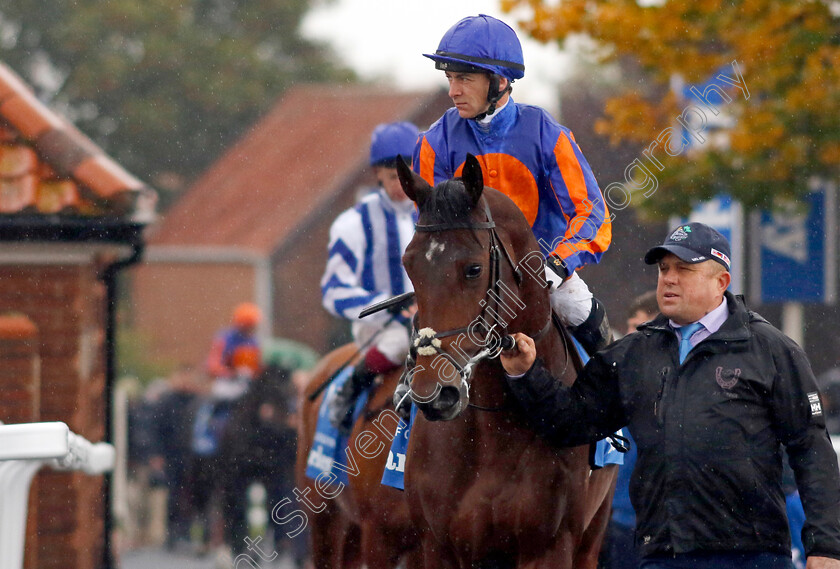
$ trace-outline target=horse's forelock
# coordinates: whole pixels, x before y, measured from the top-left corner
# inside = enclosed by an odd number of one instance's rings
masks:
[[[424,223],[433,224],[460,222],[468,220],[473,209],[472,199],[460,178],[456,178],[438,184],[419,205],[419,211]]]

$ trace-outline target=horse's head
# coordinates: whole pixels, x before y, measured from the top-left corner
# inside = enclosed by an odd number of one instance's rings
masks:
[[[410,384],[412,398],[429,420],[448,420],[456,417],[469,405],[471,380],[475,365],[498,356],[502,340],[509,332],[520,331],[535,335],[548,327],[550,310],[543,272],[543,259],[526,219],[517,206],[502,193],[484,186],[481,168],[476,158],[468,154],[461,177],[446,181],[433,188],[400,161],[397,168],[404,191],[417,204],[419,211],[417,230],[403,257],[405,268],[415,288],[418,310],[412,348],[417,360]],[[497,372],[501,374],[501,366],[494,362]]]

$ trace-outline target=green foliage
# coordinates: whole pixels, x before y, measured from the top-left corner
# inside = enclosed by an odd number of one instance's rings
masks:
[[[117,351],[116,356],[117,366],[116,377],[136,377],[142,385],[147,385],[154,379],[167,376],[178,366],[176,361],[149,360],[148,354],[153,353],[150,349],[151,340],[135,330],[120,326],[117,333]]]
[[[63,112],[127,169],[161,189],[194,178],[267,109],[285,89],[295,82],[351,78],[350,72],[334,68],[324,47],[305,41],[298,32],[299,23],[309,4],[307,0],[142,0],[0,0],[0,57],[35,87],[38,95]]]

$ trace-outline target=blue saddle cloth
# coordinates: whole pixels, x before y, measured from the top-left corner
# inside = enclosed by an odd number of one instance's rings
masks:
[[[381,484],[404,490],[404,476],[407,448],[412,424],[417,412],[417,407],[412,403],[408,424],[403,428],[401,424],[392,443]],[[624,464],[623,454],[615,449],[605,438],[597,442],[592,460],[594,468],[600,468],[609,464]],[[584,364],[590,359],[581,344],[576,339],[572,338],[574,344]],[[616,433],[621,435],[622,431]]]
[[[230,418],[232,407],[232,403],[228,401],[220,401],[206,400],[199,406],[193,426],[191,441],[191,449],[196,455],[204,457],[214,456],[218,453],[224,431]]]
[[[411,412],[407,424],[401,421],[396,431],[395,436],[392,442],[385,468],[381,482],[384,485],[394,487],[404,491],[404,476],[407,450],[411,426],[416,416],[418,409],[414,404],[411,404]]]
[[[338,390],[349,378],[353,370],[353,366],[348,366],[341,371],[331,383],[325,394],[320,405],[313,444],[307,459],[307,467],[305,473],[307,477],[315,479],[323,473],[332,473],[337,477],[337,481],[348,485],[348,459],[344,451],[348,446],[348,437],[340,433],[329,421],[329,407],[332,403]],[[364,390],[355,403],[353,414],[353,423],[362,412],[367,402],[369,395],[369,390]]]

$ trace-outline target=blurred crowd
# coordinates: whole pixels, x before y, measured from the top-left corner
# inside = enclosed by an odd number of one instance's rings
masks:
[[[289,362],[265,357],[254,333],[260,315],[252,311],[244,321],[240,309],[234,314],[233,325],[217,333],[204,366],[181,365],[164,378],[156,379],[143,388],[134,380],[124,380],[119,391],[127,396],[127,429],[125,513],[118,517],[122,549],[163,548],[181,554],[227,556],[229,561],[247,550],[246,538],[263,537],[278,553],[287,555],[297,567],[305,567],[308,556],[308,538],[302,535],[291,541],[279,531],[273,532],[270,516],[273,505],[293,490],[298,400],[307,376],[304,371],[292,372]]]

